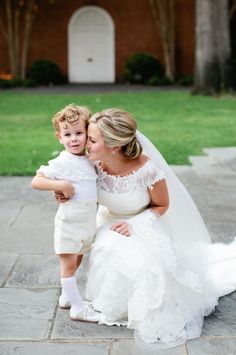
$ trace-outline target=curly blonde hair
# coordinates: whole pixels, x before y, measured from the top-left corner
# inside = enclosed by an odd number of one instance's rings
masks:
[[[60,128],[58,123],[65,122],[65,124],[70,124],[72,125],[78,123],[80,119],[84,120],[87,127],[89,119],[92,115],[90,111],[87,107],[80,106],[73,104],[69,104],[60,111],[55,114],[52,119],[53,126],[56,132],[59,132]]]

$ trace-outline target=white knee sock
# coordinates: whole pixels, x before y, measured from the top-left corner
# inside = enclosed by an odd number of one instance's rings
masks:
[[[61,277],[62,293],[67,297],[71,304],[71,309],[70,313],[74,314],[79,312],[83,309],[84,305],[79,292],[76,280],[77,279],[73,276],[74,277],[62,278]]]

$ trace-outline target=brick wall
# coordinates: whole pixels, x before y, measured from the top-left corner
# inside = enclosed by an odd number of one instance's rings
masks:
[[[67,31],[69,19],[76,10],[85,5],[96,5],[105,9],[112,16],[115,26],[116,75],[117,79],[122,77],[125,62],[133,53],[140,52],[147,52],[152,54],[163,62],[163,57],[161,43],[159,35],[152,18],[148,0],[91,0],[80,0],[58,1],[51,5],[48,0],[40,0],[41,4],[37,12],[34,23],[28,62],[29,66],[34,60],[41,59],[47,59],[57,63],[65,76],[68,70],[67,58],[68,54],[67,43]],[[176,0],[176,39],[177,71],[178,75],[189,74],[193,73],[194,51],[194,0]],[[9,72],[9,66],[6,46],[2,35],[0,35],[0,72]],[[0,2],[0,11],[2,11],[2,2]]]

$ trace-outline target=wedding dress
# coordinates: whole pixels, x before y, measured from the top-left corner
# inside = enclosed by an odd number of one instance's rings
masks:
[[[159,152],[146,137],[138,132],[138,138],[144,148],[144,152],[149,158],[142,167],[130,174],[124,177],[109,175],[98,164],[98,197],[100,205],[98,215],[98,227],[95,241],[92,246],[88,267],[88,280],[86,290],[86,297],[92,301],[93,307],[101,313],[101,323],[109,325],[121,325],[125,324],[130,328],[135,330],[135,337],[149,343],[171,347],[200,336],[204,317],[212,312],[217,304],[219,297],[235,290],[236,286],[236,242],[229,245],[211,243],[206,227],[192,199]],[[156,182],[166,178],[170,199],[170,207],[163,217],[157,217],[148,207],[150,200],[148,191]],[[132,232],[129,238],[111,230],[110,226],[118,220],[125,220],[129,225]]]

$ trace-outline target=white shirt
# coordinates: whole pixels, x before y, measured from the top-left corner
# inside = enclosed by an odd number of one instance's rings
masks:
[[[86,156],[78,156],[66,151],[62,151],[58,157],[49,161],[47,166],[42,165],[37,171],[37,173],[42,173],[46,177],[51,179],[60,180],[64,180],[69,182],[73,185],[75,189],[75,193],[71,199],[72,200],[88,200],[90,201],[97,200],[97,192],[96,183],[97,175],[94,167],[91,163]]]

